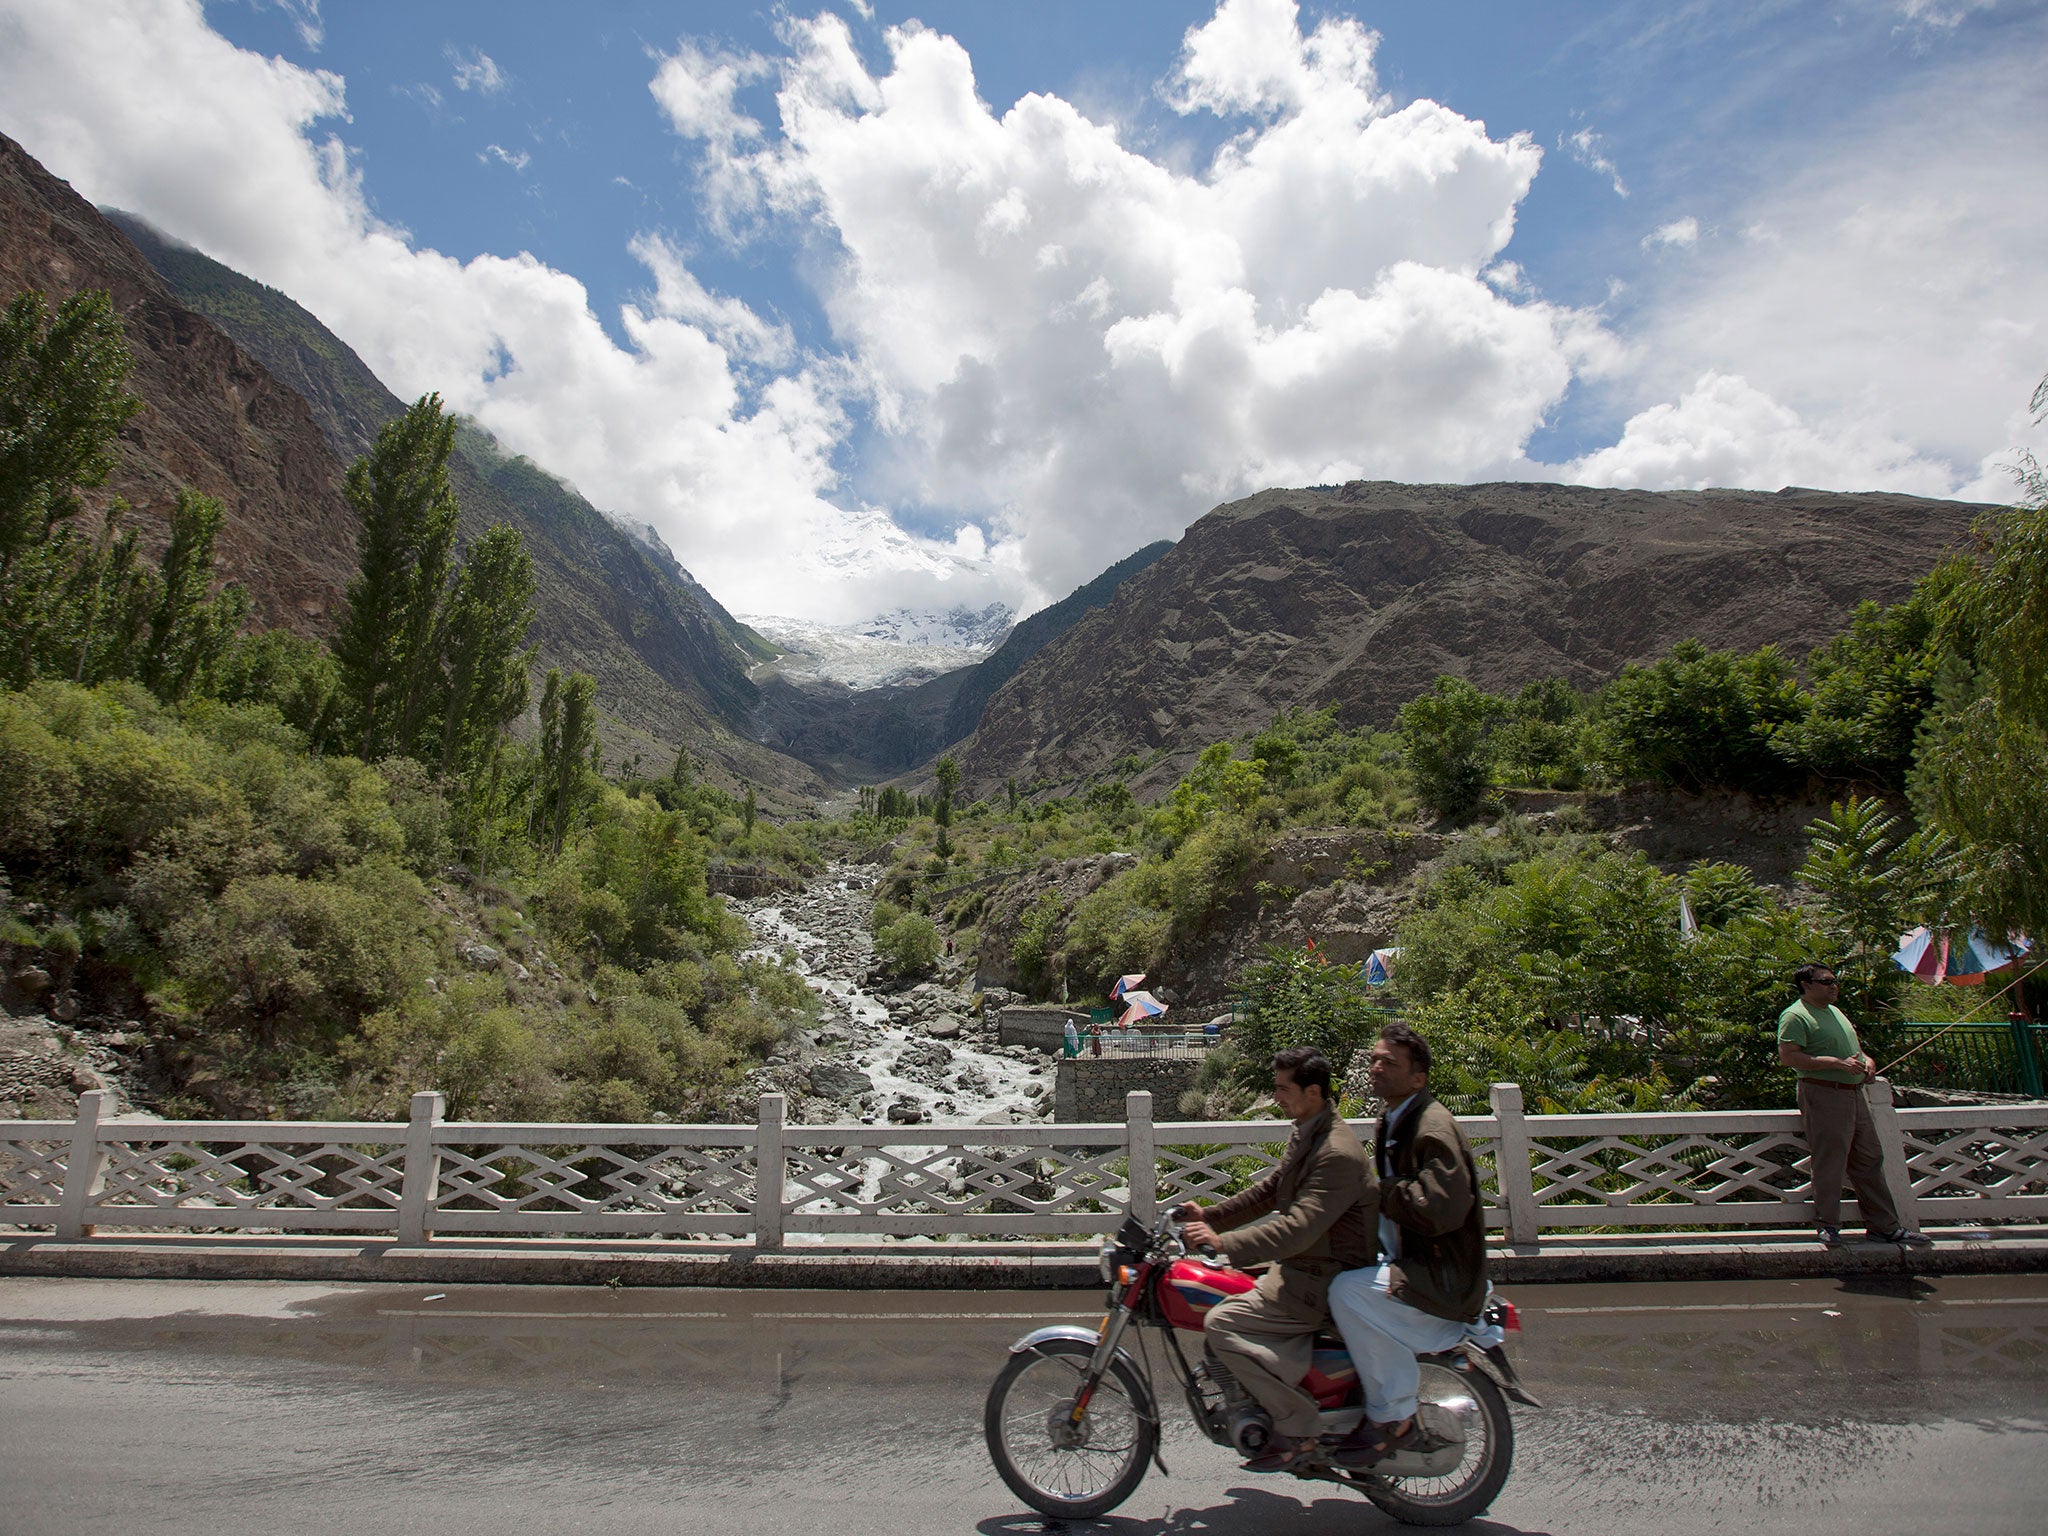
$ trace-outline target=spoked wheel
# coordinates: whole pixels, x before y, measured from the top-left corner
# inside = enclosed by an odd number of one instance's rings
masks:
[[[1123,1360],[1114,1360],[1097,1387],[1079,1426],[1070,1426],[1069,1411],[1093,1350],[1080,1340],[1054,1339],[1012,1357],[991,1387],[985,1411],[985,1433],[992,1461],[1006,1485],[1032,1508],[1056,1518],[1093,1518],[1121,1504],[1141,1483],[1157,1440],[1158,1426],[1140,1409],[1148,1397],[1134,1370]]]
[[[1460,1371],[1438,1361],[1424,1360],[1421,1365],[1420,1400],[1450,1414],[1463,1427],[1464,1450],[1458,1465],[1438,1476],[1393,1478],[1367,1473],[1355,1478],[1362,1492],[1377,1506],[1405,1524],[1451,1527],[1486,1512],[1508,1477],[1513,1455],[1513,1425],[1505,1399],[1496,1384],[1480,1370]]]

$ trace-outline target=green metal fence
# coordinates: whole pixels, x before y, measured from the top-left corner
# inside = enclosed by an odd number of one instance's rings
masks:
[[[1896,1026],[1897,1052],[1914,1051],[1888,1074],[1895,1084],[2043,1097],[2044,1063],[2048,1063],[2048,1024],[1991,1022],[1950,1025],[1914,1022]]]

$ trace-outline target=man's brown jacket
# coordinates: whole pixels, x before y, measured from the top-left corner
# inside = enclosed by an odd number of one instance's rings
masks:
[[[1425,1094],[1420,1104],[1400,1118],[1390,1133],[1381,1125],[1382,1149],[1390,1172],[1380,1186],[1380,1207],[1398,1228],[1398,1252],[1385,1256],[1392,1269],[1388,1295],[1434,1317],[1463,1322],[1475,1320],[1485,1302],[1487,1276],[1484,1249],[1484,1218],[1470,1146],[1451,1112]]]
[[[1240,1267],[1276,1260],[1280,1266],[1280,1289],[1289,1304],[1310,1316],[1324,1309],[1328,1283],[1339,1271],[1376,1263],[1378,1195],[1370,1157],[1352,1129],[1327,1105],[1314,1119],[1295,1127],[1282,1160],[1262,1181],[1204,1212],[1204,1219],[1219,1233],[1217,1247]]]

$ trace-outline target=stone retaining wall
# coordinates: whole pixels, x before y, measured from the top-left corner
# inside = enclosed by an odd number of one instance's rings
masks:
[[[1127,1094],[1133,1091],[1150,1091],[1163,1119],[1177,1119],[1179,1099],[1196,1085],[1202,1058],[1198,1056],[1123,1057],[1107,1055],[1061,1060],[1057,1068],[1054,1099],[1056,1123],[1098,1123],[1123,1119]]]
[[[998,1044],[1005,1046],[1025,1046],[1055,1053],[1061,1048],[1065,1023],[1071,1020],[1079,1032],[1090,1028],[1088,1010],[1045,1006],[1029,1007],[1010,1007],[1001,1009],[998,1024]],[[1104,1118],[1120,1119],[1123,1113],[1122,1100],[1119,1096],[1113,1109]]]

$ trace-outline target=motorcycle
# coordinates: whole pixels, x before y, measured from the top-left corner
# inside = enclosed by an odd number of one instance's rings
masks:
[[[988,1394],[983,1425],[992,1462],[1007,1486],[1029,1506],[1053,1518],[1084,1519],[1099,1516],[1129,1499],[1153,1464],[1168,1472],[1159,1450],[1161,1424],[1144,1330],[1157,1329],[1197,1427],[1211,1440],[1250,1459],[1265,1452],[1273,1432],[1272,1420],[1210,1353],[1190,1364],[1176,1331],[1199,1333],[1215,1304],[1253,1289],[1255,1278],[1214,1258],[1189,1256],[1171,1211],[1150,1228],[1129,1216],[1101,1248],[1101,1270],[1110,1287],[1106,1315],[1097,1330],[1065,1325],[1038,1329],[1017,1340]],[[1541,1406],[1522,1386],[1504,1349],[1505,1334],[1521,1326],[1512,1303],[1489,1294],[1485,1312],[1452,1350],[1420,1357],[1419,1438],[1363,1471],[1341,1467],[1319,1451],[1287,1469],[1295,1477],[1349,1487],[1404,1524],[1450,1526],[1484,1513],[1505,1483],[1512,1462],[1514,1431],[1507,1400]],[[1312,1364],[1300,1385],[1321,1407],[1321,1435],[1341,1435],[1358,1425],[1364,1414],[1362,1383],[1340,1335],[1333,1330],[1316,1335]]]

